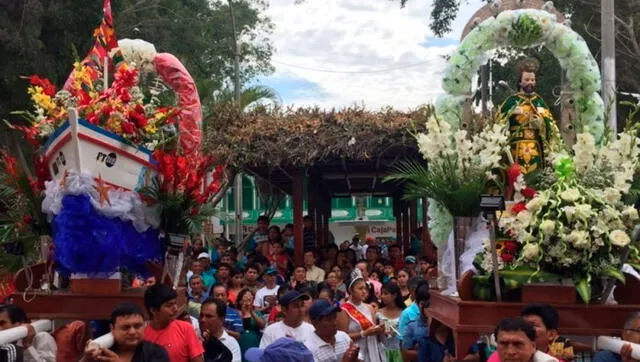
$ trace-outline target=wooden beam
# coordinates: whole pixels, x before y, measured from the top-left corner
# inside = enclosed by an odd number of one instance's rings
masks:
[[[303,243],[304,234],[303,227],[303,199],[304,195],[303,191],[304,173],[304,169],[300,168],[296,173],[294,177],[293,188],[293,213],[294,235],[294,242],[295,246],[294,251],[294,261],[296,265],[303,265],[304,246]]]

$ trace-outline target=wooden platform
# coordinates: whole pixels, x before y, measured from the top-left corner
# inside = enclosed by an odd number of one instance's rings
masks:
[[[477,341],[480,335],[492,333],[498,322],[504,318],[518,316],[525,303],[507,303],[468,301],[464,301],[458,298],[443,296],[439,291],[431,289],[431,304],[429,311],[432,317],[441,322],[453,330],[456,347],[456,356],[465,356],[469,347]],[[611,335],[619,335],[629,314],[640,309],[639,305],[590,305],[575,304],[571,305],[555,305],[560,315],[560,325],[559,332],[564,335],[581,335],[588,336]]]
[[[108,319],[113,309],[120,304],[124,302],[130,302],[136,304],[146,313],[144,306],[144,291],[136,291],[134,292],[123,292],[113,295],[97,294],[62,292],[29,292],[25,300],[22,293],[17,293],[12,296],[15,303],[24,309],[30,319],[91,320],[103,320]]]

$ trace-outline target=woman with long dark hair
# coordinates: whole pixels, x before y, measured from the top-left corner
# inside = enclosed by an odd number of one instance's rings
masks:
[[[405,306],[410,306],[413,302],[411,299],[411,295],[408,283],[410,275],[409,271],[405,269],[401,269],[401,270],[397,272],[396,278],[397,282],[396,283],[400,290],[401,296]]]
[[[396,283],[391,282],[383,285],[381,289],[381,297],[382,307],[379,311],[376,316],[378,320],[385,328],[385,336],[382,341],[386,356],[386,362],[402,362],[403,360],[400,345],[399,319],[403,309],[406,307],[399,287]]]

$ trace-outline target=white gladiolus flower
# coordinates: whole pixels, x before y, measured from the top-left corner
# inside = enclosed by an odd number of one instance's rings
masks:
[[[542,221],[539,227],[540,229],[544,235],[549,236],[553,235],[553,234],[555,230],[555,222],[551,220],[545,220],[543,221]]]
[[[539,245],[536,243],[528,243],[523,247],[522,251],[522,254],[524,258],[528,260],[533,261],[538,257],[539,253]]]
[[[577,201],[580,197],[581,196],[579,190],[573,188],[563,191],[560,195],[560,197],[564,200],[569,202],[573,202]]]
[[[625,232],[621,230],[613,230],[609,235],[609,239],[612,244],[616,246],[623,247],[627,245],[631,242],[629,235]]]

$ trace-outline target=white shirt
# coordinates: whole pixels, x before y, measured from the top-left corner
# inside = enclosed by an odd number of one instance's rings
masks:
[[[314,362],[338,362],[342,361],[344,355],[350,346],[351,340],[348,334],[342,331],[337,331],[335,338],[335,346],[333,346],[323,340],[314,332],[305,345],[312,353],[314,357]]]
[[[221,337],[218,338],[220,342],[222,342],[229,350],[232,354],[232,362],[241,362],[242,358],[241,357],[241,350],[238,341],[234,338],[229,336],[227,332],[224,329]]]
[[[321,283],[324,282],[325,278],[325,271],[317,266],[314,265],[306,271],[306,279],[309,281],[313,281],[317,283]]]
[[[54,338],[48,332],[37,332],[31,346],[23,351],[23,360],[26,362],[55,362],[57,353],[57,345]],[[21,346],[23,341],[19,341],[17,344]]]
[[[273,289],[268,289],[266,286],[259,289],[256,293],[253,306],[260,308],[265,308],[267,303],[265,303],[266,299],[271,299],[275,302],[277,298],[277,294],[279,287],[277,284]],[[271,302],[270,307],[272,307],[276,304]],[[267,298],[272,296],[274,298]]]
[[[302,322],[302,324],[296,328],[288,326],[282,321],[270,325],[265,329],[258,348],[265,348],[278,339],[285,337],[291,338],[304,344],[315,334],[315,330],[313,326],[306,322]]]

